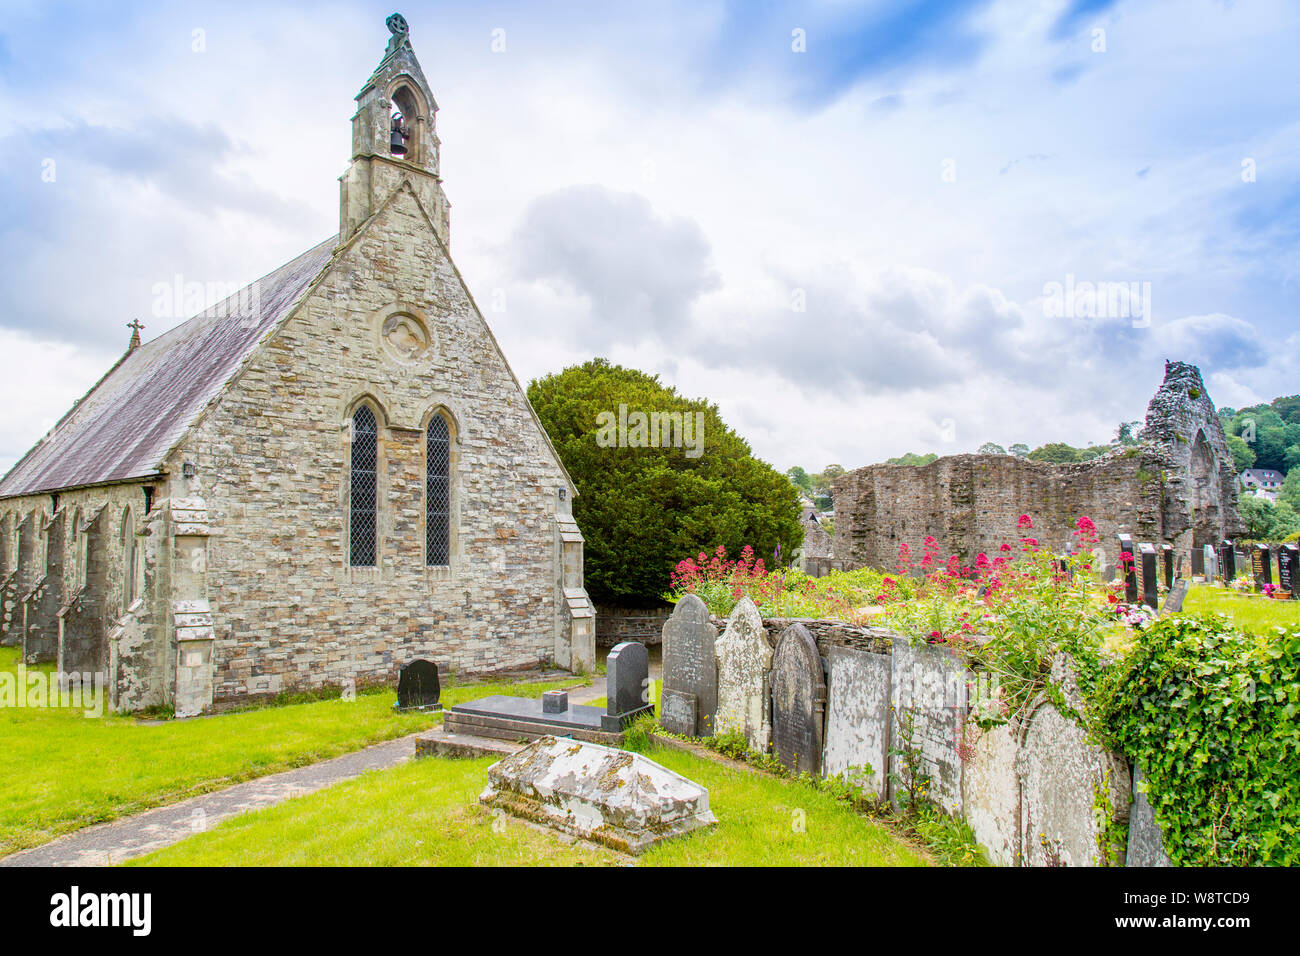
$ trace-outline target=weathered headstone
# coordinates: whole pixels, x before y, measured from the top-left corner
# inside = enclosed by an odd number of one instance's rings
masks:
[[[1204,550],[1200,548],[1193,547],[1191,551],[1191,571],[1193,576],[1205,576]]]
[[[488,784],[479,799],[482,803],[530,821],[635,854],[660,841],[716,824],[705,788],[643,756],[596,744],[545,736],[488,768]]]
[[[1098,817],[1094,804],[1099,790],[1107,793],[1115,822],[1127,822],[1130,803],[1129,769],[1122,759],[1088,741],[1087,732],[1076,722],[1064,716],[1050,703],[1043,703],[1032,712],[1015,765],[1021,784],[1020,842],[1024,865],[1095,866],[1098,862]]]
[[[420,659],[409,663],[400,669],[395,710],[440,710],[440,685],[437,665],[431,661]]]
[[[1225,539],[1219,547],[1221,575],[1225,583],[1230,584],[1235,580],[1236,574],[1235,549],[1233,542]]]
[[[803,625],[796,623],[786,628],[778,641],[774,654],[771,678],[772,706],[772,733],[774,753],[780,762],[794,772],[817,774],[821,768],[824,738],[826,691],[822,661],[815,642]]]
[[[615,646],[608,656],[606,663],[607,706],[605,715],[602,719],[602,731],[619,732],[629,723],[644,714],[653,715],[653,705],[650,701],[648,653],[645,645],[638,642],[624,642]]]
[[[1162,569],[1165,590],[1167,591],[1173,587],[1175,565],[1174,558],[1175,556],[1173,547],[1167,543],[1160,546]]]
[[[1129,825],[1125,865],[1129,867],[1170,867],[1172,863],[1164,850],[1162,833],[1154,817],[1154,811],[1145,793],[1143,773],[1135,763],[1132,770],[1132,789],[1133,801],[1130,811]]]
[[[1203,549],[1204,557],[1205,577],[1206,583],[1214,583],[1217,577],[1218,571],[1218,562],[1215,550],[1212,546],[1206,545]]]
[[[1149,543],[1142,543],[1139,547],[1140,566],[1142,586],[1142,603],[1153,610],[1158,607],[1158,585],[1157,558],[1156,551],[1153,545]]]
[[[768,682],[773,656],[761,618],[751,599],[743,597],[732,612],[723,633],[717,640],[715,650],[717,665],[717,714],[715,724],[715,733],[736,732],[743,733],[752,749],[763,754],[768,752],[771,736]]]
[[[895,752],[910,751],[919,757],[921,771],[929,778],[928,798],[950,813],[961,813],[962,760],[958,746],[965,728],[968,710],[967,673],[961,660],[948,647],[895,639],[892,644],[891,702],[892,712],[890,749]],[[907,786],[906,759],[896,753],[891,758],[891,795],[896,801]]]
[[[711,622],[707,607],[697,595],[688,594],[680,599],[662,631],[663,677],[661,697],[661,724],[668,732],[688,736],[712,736],[716,714],[718,682],[715,649],[717,629]]]
[[[1138,599],[1138,579],[1137,556],[1133,541],[1132,536],[1125,533],[1117,534],[1120,554],[1120,566],[1122,567],[1125,586],[1125,602],[1131,605],[1136,603]]]
[[[1250,552],[1252,572],[1256,591],[1262,591],[1265,586],[1272,584],[1272,559],[1270,547],[1265,544],[1257,544],[1252,547]]]
[[[1189,587],[1187,579],[1179,579],[1166,596],[1165,600],[1159,611],[1161,616],[1181,612]]]
[[[1289,594],[1291,600],[1300,600],[1296,590],[1300,573],[1300,548],[1293,544],[1284,544],[1281,548],[1279,554],[1279,588]]]
[[[825,776],[847,775],[859,785],[883,798],[887,791],[890,689],[890,656],[842,646],[831,646],[828,650],[830,669],[823,767]],[[864,778],[869,767],[870,775]]]

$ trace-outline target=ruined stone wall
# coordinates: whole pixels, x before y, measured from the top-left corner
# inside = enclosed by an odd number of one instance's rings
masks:
[[[845,474],[833,483],[836,512],[835,557],[855,566],[894,567],[900,543],[907,542],[918,556],[925,536],[937,538],[943,558],[956,553],[969,563],[980,551],[993,555],[1003,542],[1018,544],[1018,516],[1029,513],[1035,524],[1030,535],[1046,546],[1063,548],[1081,514],[1094,520],[1108,555],[1114,559],[1116,533],[1128,532],[1137,540],[1172,544],[1180,550],[1216,541],[1239,530],[1234,470],[1221,425],[1195,366],[1167,362],[1165,381],[1149,405],[1142,443],[1081,464],[1053,465],[1007,455],[961,455],[942,458],[924,466],[874,465]]]
[[[288,690],[394,680],[401,664],[421,656],[462,675],[532,668],[556,656],[557,582],[563,580],[557,526],[558,493],[574,494],[513,375],[412,195],[404,189],[336,260],[280,331],[272,336],[174,454],[173,473],[191,461],[211,519],[209,592],[215,629],[215,694],[218,701]],[[372,569],[348,566],[349,416],[363,398],[379,410],[378,565]],[[452,555],[449,569],[425,567],[425,424],[438,407],[453,419]],[[428,327],[430,345],[415,356],[394,352],[383,341],[384,322],[397,312],[416,317]]]

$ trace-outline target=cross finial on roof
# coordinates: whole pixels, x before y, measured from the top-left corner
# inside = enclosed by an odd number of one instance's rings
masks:
[[[137,318],[126,326],[132,329],[132,334],[128,349],[128,351],[132,351],[141,345],[141,340],[140,331],[145,327]]]

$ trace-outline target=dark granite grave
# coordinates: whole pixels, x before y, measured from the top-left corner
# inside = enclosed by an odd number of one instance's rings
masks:
[[[648,653],[645,645],[638,642],[624,642],[615,646],[608,656],[606,664],[607,710],[602,722],[602,730],[616,734],[638,717],[647,714],[653,717],[654,709],[649,696],[649,672]]]
[[[448,710],[444,726],[451,733],[515,740],[534,740],[544,735],[569,736],[588,741],[603,742],[615,739],[602,730],[603,709],[595,706],[571,705],[561,713],[547,713],[543,700],[495,695],[454,706]]]
[[[1256,591],[1262,591],[1265,585],[1272,585],[1272,558],[1270,546],[1261,544],[1252,546],[1250,553],[1251,565]]]
[[[827,697],[823,665],[816,643],[802,624],[795,623],[783,632],[776,646],[771,675],[773,748],[777,759],[793,772],[820,773],[823,752],[824,726]]]
[[[398,700],[394,705],[394,709],[424,711],[441,710],[440,695],[440,683],[436,663],[427,660],[419,659],[409,663],[400,669],[397,693]]]
[[[1142,603],[1153,610],[1158,608],[1158,581],[1157,558],[1155,547],[1149,543],[1141,543],[1139,547],[1139,551],[1142,597]]]
[[[565,712],[569,709],[568,696],[567,690],[552,690],[542,693],[543,713],[550,714],[560,714]]]
[[[1300,547],[1292,544],[1286,544],[1281,547],[1279,554],[1279,586],[1281,590],[1289,593],[1291,600],[1300,600],[1300,595],[1297,595],[1297,576],[1300,572]]]
[[[1174,562],[1175,555],[1173,547],[1168,544],[1161,544],[1160,550],[1163,578],[1166,592],[1172,588],[1174,580],[1175,560]]]
[[[1231,583],[1236,576],[1235,547],[1231,541],[1225,539],[1219,547],[1220,559],[1220,574],[1225,583]]]
[[[1138,597],[1138,574],[1136,550],[1131,535],[1126,533],[1117,534],[1120,553],[1120,559],[1119,566],[1122,570],[1125,586],[1125,602],[1131,605],[1137,603]]]

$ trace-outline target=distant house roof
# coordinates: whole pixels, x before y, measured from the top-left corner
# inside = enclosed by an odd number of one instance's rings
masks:
[[[330,262],[338,237],[331,237],[248,287],[149,342],[130,351],[0,481],[0,498],[56,491],[62,489],[149,477],[158,474],[169,451],[212,399],[216,397],[265,336],[288,313]]]
[[[1259,485],[1275,483],[1280,483],[1284,480],[1284,476],[1280,471],[1272,469],[1264,469],[1249,468],[1241,470],[1239,477],[1243,485]]]

